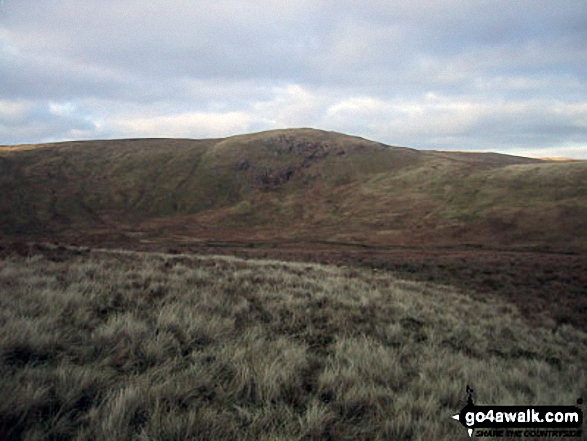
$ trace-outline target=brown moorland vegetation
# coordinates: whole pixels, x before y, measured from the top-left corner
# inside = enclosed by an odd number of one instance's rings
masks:
[[[570,324],[587,332],[587,260],[584,254],[533,252],[452,248],[402,248],[389,249],[308,244],[275,244],[268,246],[237,246],[226,244],[217,244],[197,247],[176,245],[172,247],[142,246],[143,249],[163,249],[167,251],[209,255],[233,255],[244,258],[269,258],[295,262],[302,261],[391,271],[404,279],[442,284],[462,289],[479,300],[497,296],[515,305],[528,324],[536,326]]]
[[[464,429],[450,417],[464,405],[466,384],[473,386],[480,401],[495,404],[572,404],[587,392],[587,334],[570,325],[529,327],[514,305],[493,296],[482,301],[448,286],[401,280],[386,271],[271,260],[246,260],[230,257],[39,246],[26,250],[4,250],[0,263],[0,436],[4,439],[183,439],[379,439],[450,440],[467,438]]]
[[[587,250],[587,161],[549,161],[489,153],[468,153],[425,151],[394,147],[352,136],[310,129],[291,129],[209,140],[149,139],[72,142],[18,147],[0,147],[0,190],[4,196],[0,201],[0,234],[10,238],[16,235],[35,238],[58,237],[64,242],[113,240],[131,243],[198,244],[204,241],[259,243],[291,240],[385,246],[472,246],[578,252]]]

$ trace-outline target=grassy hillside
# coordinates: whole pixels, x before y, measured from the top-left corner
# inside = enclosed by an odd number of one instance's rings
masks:
[[[33,148],[0,150],[0,166],[2,170],[0,185],[7,196],[0,204],[0,212],[7,221],[2,226],[9,231],[35,231],[44,229],[57,230],[67,224],[88,223],[100,224],[108,219],[109,214],[122,218],[150,214],[171,214],[176,211],[175,206],[182,197],[185,183],[192,177],[207,147],[213,144],[214,140],[199,141],[183,140],[124,140],[120,141],[102,141],[78,142],[44,145]]]
[[[0,190],[5,196],[0,202],[1,234],[69,235],[75,237],[116,235],[134,241],[193,242],[204,240],[255,242],[291,240],[360,243],[376,245],[455,245],[472,244],[489,246],[548,247],[561,250],[587,249],[587,162],[542,161],[505,155],[424,151],[388,146],[360,138],[309,129],[271,131],[216,140],[182,140],[160,139],[80,142],[0,148]]]
[[[117,440],[196,439],[288,440],[295,439],[381,439],[448,440],[469,439],[462,426],[450,418],[466,403],[465,385],[474,387],[478,404],[574,404],[577,397],[587,396],[587,334],[567,325],[551,328],[530,328],[514,306],[494,298],[481,301],[448,287],[399,280],[389,273],[313,264],[167,254],[42,247],[25,257],[7,252],[0,259],[0,433],[1,439],[102,439]]]

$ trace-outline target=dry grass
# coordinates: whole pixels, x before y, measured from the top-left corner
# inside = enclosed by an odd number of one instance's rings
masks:
[[[467,437],[462,427],[450,418],[464,404],[466,383],[475,387],[479,403],[504,404],[573,404],[578,397],[587,395],[587,335],[567,324],[554,329],[530,329],[513,306],[498,300],[482,302],[448,287],[398,280],[390,273],[304,263],[99,250],[45,252],[28,256],[6,255],[0,262],[0,439],[133,439],[137,440],[174,439],[378,439],[453,440]]]

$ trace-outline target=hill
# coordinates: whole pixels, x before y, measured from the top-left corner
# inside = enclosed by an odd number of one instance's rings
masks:
[[[92,242],[112,241],[130,243],[207,243],[211,241],[241,243],[307,243],[354,244],[377,247],[406,246],[463,246],[565,250],[587,250],[587,161],[566,162],[534,159],[497,154],[426,151],[390,146],[356,137],[310,129],[289,129],[207,140],[167,139],[142,139],[72,142],[27,146],[0,147],[0,190],[4,196],[0,202],[1,232],[4,237],[55,237]]]

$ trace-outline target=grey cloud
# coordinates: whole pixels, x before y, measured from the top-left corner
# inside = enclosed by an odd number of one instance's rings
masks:
[[[4,145],[78,139],[90,138],[97,134],[96,125],[89,117],[76,114],[73,110],[69,112],[64,108],[60,109],[58,105],[26,104],[21,112],[13,115],[2,113],[1,108],[9,107],[9,102],[0,102],[0,145]]]
[[[250,1],[198,2],[175,1],[172,8],[168,2],[94,2],[69,0],[55,3],[26,2],[9,16],[8,25],[19,26],[26,31],[19,41],[40,51],[56,52],[79,62],[103,65],[144,75],[173,77],[184,75],[200,78],[269,78],[273,81],[340,82],[366,87],[375,79],[388,85],[398,82],[403,86],[403,72],[418,69],[418,60],[424,58],[441,59],[465,53],[479,60],[479,70],[487,68],[488,48],[497,48],[508,57],[508,69],[531,70],[541,63],[548,63],[553,46],[562,39],[569,45],[569,33],[580,43],[585,27],[568,25],[587,18],[587,14],[568,9],[569,3],[577,9],[577,2],[550,3],[520,2],[448,2],[449,8],[438,2],[363,2],[360,6],[355,2],[298,2],[299,7],[284,11],[269,2]],[[531,64],[513,49],[525,47],[530,52]]]
[[[65,1],[58,3],[44,4],[38,14],[48,17],[43,20],[32,20],[24,8],[15,11],[10,24],[24,30],[26,34],[21,36],[20,42],[39,51],[49,50],[78,61],[121,67],[148,75],[247,78],[253,76],[279,75],[279,70],[292,69],[296,65],[303,67],[304,51],[307,47],[300,35],[309,33],[305,21],[291,22],[283,12],[268,7],[270,2],[193,2],[179,1],[170,6],[169,2],[109,2]]]
[[[580,0],[553,2],[520,1],[419,0],[315,1],[277,2],[270,0],[178,0],[173,2],[128,0],[62,0],[58,1],[6,0],[0,19],[0,101],[30,100],[39,109],[47,109],[50,101],[77,104],[76,111],[67,118],[39,114],[12,129],[24,133],[34,119],[55,124],[54,137],[67,136],[66,125],[108,136],[149,126],[153,131],[166,121],[186,135],[203,133],[189,128],[190,121],[212,130],[215,121],[225,130],[271,128],[280,124],[304,124],[363,134],[387,142],[431,148],[442,143],[443,147],[486,146],[514,149],[516,145],[587,143],[583,122],[587,117],[580,104],[587,102],[587,25],[587,4]],[[554,113],[546,108],[554,101],[564,106],[579,105],[577,113]],[[516,114],[499,117],[505,103],[520,104]],[[464,103],[477,105],[478,116],[454,110]],[[443,97],[445,107],[433,107],[425,98],[431,94]],[[425,124],[410,110],[419,106]],[[535,100],[537,108],[520,105]]]

